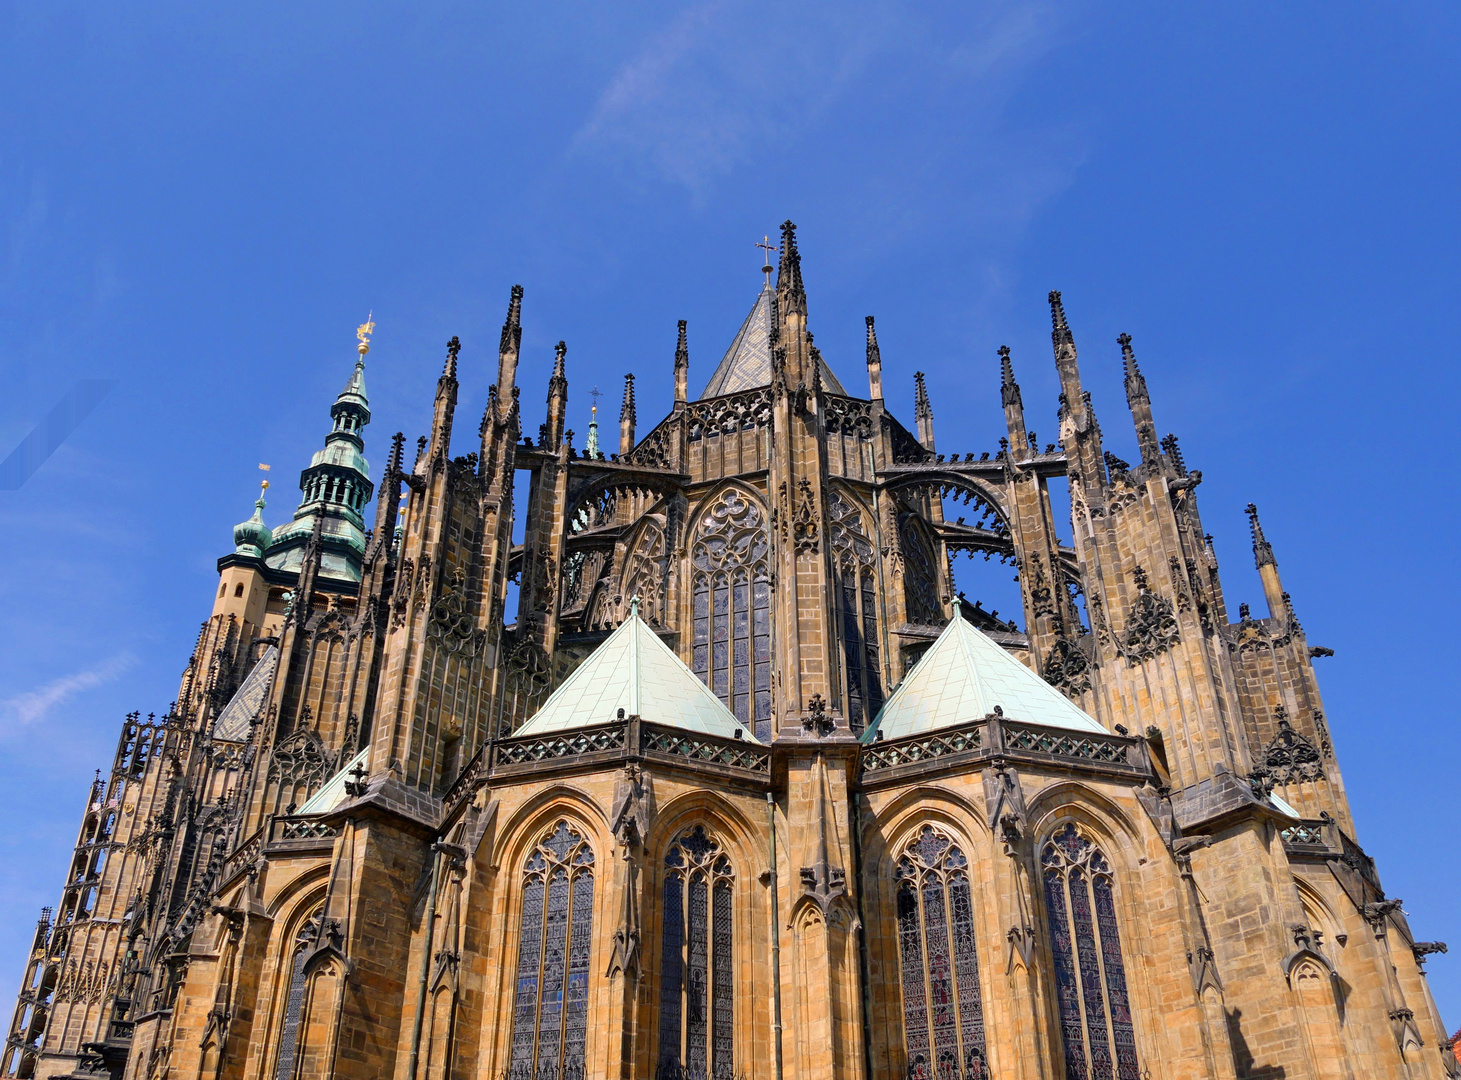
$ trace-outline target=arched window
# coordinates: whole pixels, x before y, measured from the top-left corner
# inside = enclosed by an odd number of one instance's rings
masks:
[[[244,592],[244,583],[240,582],[236,584],[234,595],[236,597],[242,597]]]
[[[951,836],[935,826],[926,825],[905,848],[896,865],[898,930],[908,1080],[986,1080],[988,1071],[970,883],[966,856]]]
[[[510,1080],[574,1080],[585,1073],[586,1026],[593,895],[593,852],[583,837],[565,821],[559,821],[530,853],[523,868],[523,895],[509,1071]]]
[[[1073,824],[1067,823],[1046,842],[1041,857],[1060,1019],[1068,1080],[1115,1077],[1119,1080],[1141,1080],[1117,924],[1111,867],[1103,853]]]
[[[659,1061],[656,1080],[699,1080],[707,1077],[728,1080],[733,1076],[733,965],[732,868],[718,842],[699,825],[682,833],[671,845],[665,859],[660,997]]]
[[[692,551],[693,573],[693,624],[692,669],[743,724],[752,726],[757,738],[769,739],[771,722],[771,680],[769,545],[762,509],[738,490],[729,489],[700,517]]]
[[[852,732],[860,733],[881,708],[883,702],[875,578],[876,550],[866,533],[861,512],[834,490],[829,497],[829,533],[836,574],[836,602],[844,662],[846,712]]]
[[[321,912],[317,911],[300,925],[289,955],[289,975],[283,1009],[278,1055],[275,1072],[276,1080],[295,1080],[299,1045],[299,1033],[306,992],[307,974],[305,967],[312,947],[317,944],[320,927]]]

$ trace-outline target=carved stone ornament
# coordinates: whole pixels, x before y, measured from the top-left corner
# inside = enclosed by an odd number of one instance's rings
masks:
[[[793,533],[797,553],[816,553],[819,549],[819,527],[814,494],[811,484],[805,477],[798,482],[797,505],[793,521]]]
[[[812,696],[808,703],[808,715],[802,719],[802,727],[805,732],[822,737],[830,735],[835,728],[835,720],[827,715],[827,703],[821,694],[817,693]]]
[[[450,584],[440,593],[433,605],[427,631],[429,637],[435,640],[450,653],[476,656],[486,639],[486,632],[476,626],[476,621],[467,604],[465,574],[458,568],[453,572]]]
[[[1046,682],[1069,695],[1083,694],[1091,688],[1091,662],[1078,642],[1058,637],[1047,654],[1042,665],[1042,675]]]
[[[1180,633],[1172,603],[1151,590],[1146,574],[1141,567],[1137,567],[1135,576],[1139,594],[1128,620],[1123,638],[1123,652],[1129,664],[1139,663],[1168,650],[1180,639]]]
[[[1321,779],[1325,776],[1321,753],[1308,738],[1294,730],[1289,721],[1280,714],[1278,721],[1279,733],[1265,750],[1264,763],[1276,786]]]

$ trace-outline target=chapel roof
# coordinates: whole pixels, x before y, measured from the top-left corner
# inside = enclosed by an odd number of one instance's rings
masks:
[[[525,724],[514,732],[515,736],[538,735],[611,722],[622,709],[625,716],[637,715],[644,721],[725,738],[734,738],[739,730],[741,739],[755,743],[755,737],[637,614],[637,603],[631,606],[631,615],[583,661]]]
[[[1107,730],[959,614],[951,621],[890,696],[862,738],[869,743],[878,737],[891,738],[920,734],[973,721],[993,713],[997,705],[1009,720],[1101,734]]]
[[[758,295],[750,311],[698,400],[702,400],[753,388],[770,385],[772,380],[770,338],[774,292],[768,281]],[[845,396],[846,392],[824,359],[818,359],[823,386],[832,393]]]
[[[271,645],[266,650],[229,701],[219,713],[214,723],[213,738],[230,741],[246,741],[250,736],[253,722],[262,706],[278,662],[278,649]]]

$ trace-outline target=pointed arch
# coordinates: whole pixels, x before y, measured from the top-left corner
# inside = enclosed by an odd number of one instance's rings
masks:
[[[843,701],[852,732],[861,733],[883,704],[883,677],[877,578],[878,550],[869,536],[864,509],[856,498],[832,485],[828,497],[828,547],[834,569],[833,602],[842,654]]]
[[[771,722],[771,584],[769,523],[764,503],[746,486],[727,484],[700,503],[691,519],[691,668],[743,724],[752,727],[758,739],[769,739]]]
[[[621,619],[633,597],[638,597],[640,616],[653,627],[664,627],[667,623],[669,557],[667,522],[663,515],[653,514],[643,520],[627,547],[624,565],[620,575],[619,603]]]

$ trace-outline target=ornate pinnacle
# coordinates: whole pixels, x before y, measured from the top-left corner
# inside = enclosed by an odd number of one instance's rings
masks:
[[[1266,565],[1276,565],[1276,560],[1271,546],[1264,535],[1258,515],[1256,505],[1250,502],[1245,509],[1249,517],[1256,568]]]
[[[398,432],[393,436],[391,449],[386,468],[387,475],[398,475],[402,472],[403,466],[404,432]]]
[[[915,373],[915,403],[914,410],[916,419],[932,419],[932,413],[925,383],[925,374],[920,371]]]
[[[635,400],[634,382],[635,376],[631,373],[625,375],[625,386],[621,410],[621,422],[627,419],[632,425],[637,419]]]
[[[1052,317],[1052,341],[1057,349],[1063,344],[1073,345],[1073,337],[1064,312],[1061,292],[1053,289],[1048,296]]]
[[[1125,388],[1128,405],[1133,406],[1138,402],[1150,403],[1146,382],[1140,371],[1131,345],[1132,339],[1130,335],[1124,332],[1116,339],[1122,350],[1125,378]]]
[[[805,304],[805,295],[801,272],[801,263],[795,235],[796,225],[789,219],[781,223],[782,242],[777,284],[778,291],[785,291],[791,301],[791,306],[804,312]]]
[[[1022,407],[1022,401],[1020,389],[1014,378],[1010,356],[1010,350],[1008,346],[1001,346],[998,351],[1001,364],[1001,381],[1002,405],[1007,408],[1013,405]]]
[[[868,314],[865,318],[867,335],[866,348],[866,357],[868,366],[881,365],[880,350],[876,334],[874,316]]]
[[[560,340],[555,347],[555,360],[551,380],[562,380],[566,381],[565,359],[566,355],[566,342]]]
[[[520,345],[521,335],[520,315],[523,290],[522,285],[513,285],[511,291],[510,304],[505,322],[502,331],[500,343],[500,352],[518,351]]]
[[[456,378],[457,360],[461,345],[458,337],[454,335],[447,344],[447,359],[444,367],[443,376],[447,378]]]
[[[688,364],[687,320],[678,320],[677,341],[675,356],[676,365]]]

